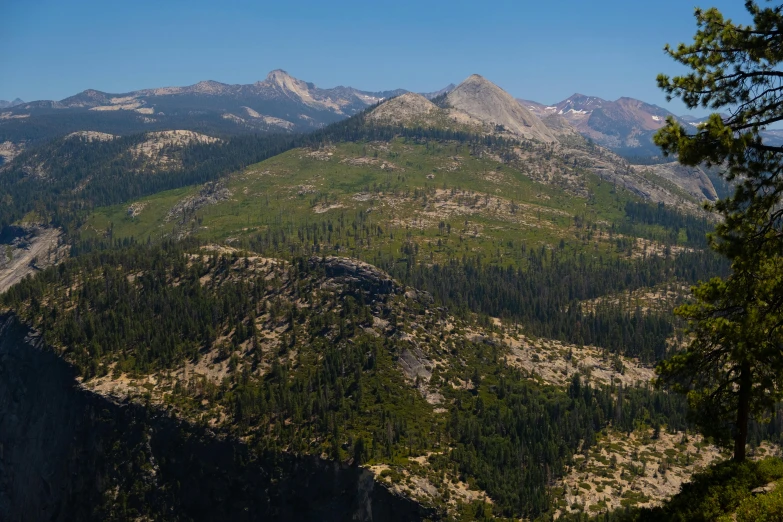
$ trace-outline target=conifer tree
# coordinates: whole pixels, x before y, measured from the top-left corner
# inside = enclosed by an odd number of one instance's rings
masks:
[[[783,286],[781,258],[783,251],[783,208],[780,203],[783,190],[783,147],[765,142],[763,131],[770,125],[783,120],[783,71],[779,70],[783,55],[783,6],[763,7],[750,0],[744,4],[753,21],[752,25],[734,24],[714,8],[695,12],[698,28],[692,44],[664,48],[673,59],[691,69],[688,74],[672,78],[659,74],[658,83],[670,98],[680,97],[689,108],[702,107],[717,111],[694,133],[671,116],[654,140],[666,154],[677,154],[680,163],[717,165],[725,171],[724,176],[736,188],[733,195],[708,206],[723,217],[710,241],[711,247],[732,260],[732,274],[725,279],[713,279],[693,290],[698,302],[678,308],[678,313],[691,321],[693,338],[685,351],[658,365],[659,383],[669,383],[686,394],[704,432],[721,440],[734,439],[734,460],[744,461],[749,418],[765,414],[779,397],[783,371]]]

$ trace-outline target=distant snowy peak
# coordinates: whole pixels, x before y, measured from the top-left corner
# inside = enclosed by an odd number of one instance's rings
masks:
[[[550,105],[528,100],[518,100],[521,104],[546,122],[550,115],[559,115],[567,121],[581,134],[604,146],[625,155],[634,156],[660,155],[660,149],[653,143],[652,136],[661,128],[665,126],[668,117],[673,117],[694,131],[703,126],[709,117],[697,117],[692,115],[678,116],[663,108],[634,98],[622,97],[614,101],[609,101],[598,97],[582,95],[577,93],[560,102]],[[767,130],[762,132],[762,136],[772,144],[783,143],[783,130],[777,131]]]
[[[607,101],[597,97],[581,95],[577,93],[566,99],[558,103],[551,105],[546,105],[534,101],[518,99],[521,104],[541,117],[552,114],[557,114],[561,115],[570,114],[590,114],[593,110],[602,108],[607,103]]]
[[[622,97],[615,101],[609,101],[598,97],[582,95],[577,93],[562,101],[552,105],[547,105],[527,100],[518,100],[524,105],[538,115],[556,113],[562,115],[591,115],[596,111],[610,112],[619,116],[623,112],[625,117],[639,121],[646,127],[656,125],[648,122],[661,122],[661,127],[666,117],[673,114],[662,108],[630,97]]]
[[[625,97],[612,101],[593,96],[588,96],[577,93],[560,102],[550,105],[546,105],[536,102],[523,100],[519,101],[541,118],[554,114],[562,116],[582,135],[616,151],[632,155],[658,155],[659,151],[652,141],[652,135],[666,123],[666,117],[675,115],[665,109],[633,98]]]
[[[602,108],[607,102],[601,98],[582,95],[577,93],[565,100],[555,105],[555,112],[561,115],[569,113],[580,114],[590,114],[593,110]]]
[[[693,127],[698,128],[702,127],[706,123],[710,116],[700,117],[695,116],[691,115],[678,116],[681,121]],[[725,120],[730,117],[729,115],[721,112],[721,118]]]

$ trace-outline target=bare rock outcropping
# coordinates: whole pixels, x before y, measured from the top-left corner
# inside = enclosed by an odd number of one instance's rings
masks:
[[[389,275],[370,264],[355,259],[332,256],[323,259],[315,257],[310,262],[315,266],[321,263],[327,276],[339,283],[354,285],[372,294],[389,294],[395,291],[395,282]]]
[[[500,126],[508,132],[526,138],[546,142],[554,142],[558,140],[551,130],[545,126],[541,120],[518,102],[508,93],[493,83],[474,73],[447,95],[446,102],[451,108],[460,111],[485,124]]]
[[[716,190],[712,182],[704,171],[702,167],[697,166],[693,167],[681,165],[677,162],[671,162],[662,164],[646,166],[638,166],[634,168],[638,171],[644,173],[645,171],[650,172],[673,183],[697,199],[705,199],[711,201],[716,201],[718,197]]]
[[[224,182],[207,182],[201,189],[197,195],[188,196],[179,201],[175,206],[170,209],[164,221],[169,222],[174,220],[180,218],[184,221],[186,216],[205,206],[213,204],[229,199],[233,193],[226,187]]]
[[[368,116],[368,120],[384,123],[402,124],[414,122],[420,119],[425,118],[439,110],[437,106],[422,95],[413,93],[407,93],[392,99],[373,110]]]
[[[73,132],[65,136],[66,139],[80,139],[84,140],[88,142],[101,141],[110,141],[116,138],[117,136],[108,133],[93,131],[88,131],[79,131]]]
[[[183,165],[175,154],[188,146],[194,144],[209,144],[218,143],[223,141],[214,137],[187,130],[171,130],[147,133],[146,140],[131,148],[130,152],[133,159],[143,159],[158,167],[165,168],[179,168]]]
[[[67,256],[68,248],[62,241],[62,231],[58,229],[35,226],[9,227],[5,232],[16,237],[4,237],[0,243],[0,293],[4,292],[29,274],[58,262]]]

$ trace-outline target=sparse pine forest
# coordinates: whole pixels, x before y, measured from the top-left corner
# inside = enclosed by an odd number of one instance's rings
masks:
[[[411,457],[434,453],[428,472],[434,485],[453,479],[475,483],[493,498],[492,512],[500,516],[540,515],[549,511],[553,484],[565,471],[575,450],[587,451],[610,422],[617,430],[632,431],[642,423],[666,424],[672,430],[687,428],[685,404],[672,395],[642,387],[592,386],[576,375],[566,390],[535,383],[502,363],[502,348],[442,333],[442,318],[428,309],[427,303],[393,293],[377,295],[353,282],[330,292],[323,283],[328,269],[317,260],[296,259],[285,265],[258,270],[259,258],[212,254],[189,254],[185,245],[173,243],[158,247],[136,246],[81,255],[18,285],[3,295],[3,302],[40,327],[47,342],[64,348],[63,355],[76,364],[86,381],[116,374],[139,376],[170,371],[215,350],[217,361],[225,360],[230,371],[220,383],[198,378],[175,381],[166,402],[196,418],[224,411],[225,427],[238,435],[251,436],[253,446],[264,451],[323,452],[338,460],[351,459],[358,464],[397,466]],[[439,414],[400,374],[394,361],[412,348],[402,335],[415,330],[411,317],[425,326],[424,340],[430,337],[429,357],[452,361],[450,365],[434,367],[429,384],[443,395],[446,412]],[[381,338],[365,333],[375,320],[387,321],[391,329]],[[285,333],[271,346],[261,333],[282,325]],[[256,369],[267,368],[260,377]]]

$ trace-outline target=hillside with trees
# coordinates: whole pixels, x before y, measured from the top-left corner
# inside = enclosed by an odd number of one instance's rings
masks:
[[[363,496],[375,488],[430,520],[779,520],[783,467],[777,455],[783,435],[783,240],[783,148],[765,140],[767,127],[783,119],[781,76],[783,11],[747,1],[753,26],[735,25],[716,10],[696,10],[695,42],[666,49],[690,73],[657,81],[668,95],[716,112],[695,130],[673,116],[657,125],[656,145],[680,164],[633,165],[552,118],[541,118],[478,74],[438,96],[320,89],[278,71],[251,87],[204,82],[175,92],[135,92],[129,101],[92,90],[58,103],[90,120],[96,112],[147,114],[154,103],[186,106],[204,94],[233,100],[232,117],[255,119],[264,134],[228,132],[223,126],[237,120],[207,110],[203,127],[69,131],[42,105],[29,128],[30,146],[0,166],[2,270],[21,260],[29,277],[11,279],[0,299],[0,334],[20,320],[27,332],[1,355],[36,350],[68,366],[72,387],[105,404],[83,416],[95,420],[117,410],[134,411],[127,434],[101,435],[95,454],[119,454],[81,512],[95,520],[199,519],[176,509],[192,500],[174,470],[185,460],[174,450],[161,451],[159,425],[178,426],[164,440],[227,444],[236,470],[258,466],[264,479],[244,481],[243,494],[262,482],[266,514],[286,504],[287,478],[298,465],[359,474]],[[254,96],[272,105],[286,99],[306,117],[323,116],[306,135],[279,115],[243,104]],[[33,256],[31,227],[55,239],[45,258]],[[27,392],[19,389],[0,403],[13,408]]]

